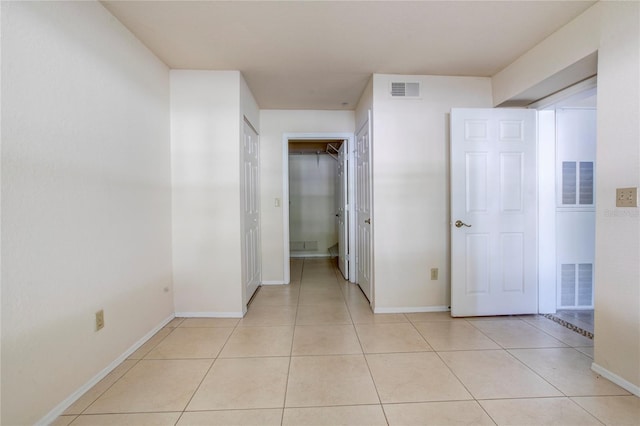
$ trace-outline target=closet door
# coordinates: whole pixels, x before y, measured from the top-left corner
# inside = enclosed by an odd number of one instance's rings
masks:
[[[356,135],[356,192],[357,246],[357,282],[370,303],[373,303],[372,256],[372,202],[371,137],[371,114],[369,111],[369,118]]]
[[[243,238],[242,242],[243,266],[243,301],[246,306],[260,284],[261,278],[260,243],[259,204],[259,140],[258,135],[254,128],[245,120],[244,129],[242,158],[243,162],[242,177],[242,188]]]

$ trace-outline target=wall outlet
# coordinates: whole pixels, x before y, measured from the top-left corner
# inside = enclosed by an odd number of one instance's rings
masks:
[[[637,187],[632,187],[628,188],[616,188],[616,207],[637,207],[638,205]]]
[[[105,311],[101,310],[95,313],[95,331],[98,331],[103,328],[105,324],[104,321],[104,312]]]
[[[431,268],[430,272],[431,280],[438,280],[438,268]]]

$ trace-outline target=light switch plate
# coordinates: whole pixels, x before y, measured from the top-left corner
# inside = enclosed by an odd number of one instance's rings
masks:
[[[637,207],[638,205],[637,187],[632,187],[628,188],[616,188],[616,207]]]

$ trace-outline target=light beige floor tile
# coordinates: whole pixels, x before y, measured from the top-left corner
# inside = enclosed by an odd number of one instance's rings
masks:
[[[349,283],[342,285],[341,284],[340,288],[346,303],[350,306],[360,307],[368,309],[371,312],[370,304],[364,295],[359,287],[356,284]]]
[[[63,415],[58,417],[57,417],[55,421],[48,426],[67,426],[71,424],[77,417],[77,415]]]
[[[372,426],[385,426],[387,425],[383,411],[380,405],[361,405],[357,406],[316,407],[308,408],[285,408],[282,426],[316,426],[320,425],[343,426],[363,425]]]
[[[293,326],[273,326],[269,327],[240,327],[235,329],[219,356],[222,358],[245,357],[274,356],[290,356],[293,336]]]
[[[174,426],[180,416],[181,412],[173,412],[171,413],[141,413],[119,414],[80,415],[73,423],[74,426]]]
[[[462,319],[451,317],[450,312],[429,312],[413,313],[409,313],[405,314],[409,321],[413,322],[432,321],[462,321]]]
[[[434,350],[439,351],[472,350],[493,349],[500,349],[500,346],[494,342],[472,325],[465,321],[431,321],[429,322],[419,322],[415,323],[415,327],[419,332],[427,341]]]
[[[178,327],[184,320],[186,318],[180,317],[175,317],[177,318],[173,318],[165,327],[170,328]]]
[[[592,359],[594,358],[594,347],[592,346],[588,347],[577,347],[573,348],[583,353],[588,356]]]
[[[337,293],[343,296],[339,286],[336,282],[329,280],[324,279],[319,281],[302,281],[300,288],[300,294],[301,298],[305,293],[322,292],[322,291],[327,292]]]
[[[197,328],[207,328],[211,327],[232,328],[238,324],[240,320],[239,318],[186,318],[178,327]]]
[[[126,360],[118,366],[100,381],[85,393],[68,408],[64,412],[65,415],[76,414],[80,414],[110,387],[130,369],[136,364],[137,360]]]
[[[298,307],[298,314],[296,320],[296,325],[321,325],[352,324],[351,318],[347,309],[346,305],[322,304],[324,305],[302,305]]]
[[[211,365],[212,360],[141,360],[125,374],[86,410],[84,414],[111,413],[151,412],[168,411],[182,411]]]
[[[560,392],[504,350],[495,350],[493,351],[473,351],[439,352],[440,356],[476,399],[542,397],[563,396]]]
[[[592,371],[591,366],[593,360],[584,354],[571,348],[546,348],[544,349],[524,349],[510,350],[509,352],[557,388],[567,396],[627,395],[628,392]]]
[[[146,355],[171,333],[174,331],[174,327],[165,327],[157,332],[157,333],[144,343],[144,344],[127,358],[131,360],[135,360],[142,359]]]
[[[640,424],[640,398],[633,396],[606,396],[604,397],[582,397],[570,398],[575,402],[601,421],[607,425],[623,426],[622,425],[636,426]]]
[[[239,326],[270,326],[293,325],[295,322],[297,307],[289,305],[290,306],[251,306],[244,318],[240,321]]]
[[[270,306],[293,305],[297,305],[299,299],[300,291],[298,287],[292,287],[288,285],[279,285],[277,286],[262,286],[251,302],[250,308],[256,306]]]
[[[584,410],[567,398],[535,398],[531,399],[507,399],[478,401],[498,425],[530,426],[549,425],[573,426],[592,425],[601,425],[601,423]]]
[[[584,347],[593,346],[593,340],[586,337],[559,324],[542,316],[537,316],[530,319],[525,319],[525,322],[543,331],[566,344],[573,347],[579,346]]]
[[[328,304],[326,303],[344,305],[344,298],[342,292],[337,288],[307,289],[303,287],[300,293],[299,305]]]
[[[349,354],[361,354],[362,350],[353,325],[319,325],[317,326],[296,326],[293,342],[292,355],[326,355]]]
[[[360,304],[356,305],[349,305],[348,309],[351,315],[354,324],[366,324],[389,323],[408,323],[408,320],[404,314],[374,314],[368,304]]]
[[[412,353],[373,354],[366,357],[382,403],[420,402],[454,400],[467,400],[472,398],[460,382],[440,359],[437,354],[430,352]]]
[[[384,410],[390,426],[423,425],[443,426],[444,425],[469,425],[486,426],[496,425],[476,401],[453,401],[451,402],[436,402],[401,404],[384,404]]]
[[[180,419],[176,426],[246,426],[250,425],[271,426],[280,426],[282,417],[282,409],[256,409],[252,410],[229,410],[213,411],[185,412]]]
[[[233,330],[232,328],[184,328],[180,327],[176,329],[145,356],[145,359],[184,359],[207,358],[215,358],[218,354]]]
[[[381,324],[356,324],[356,330],[365,353],[415,352],[426,351],[431,351],[432,349],[423,338],[410,323],[385,323]]]
[[[339,356],[316,356],[292,357],[287,388],[286,407],[375,404],[379,403],[375,387],[365,361],[364,355],[341,355]]]
[[[187,411],[232,409],[275,408],[283,407],[289,362],[289,357],[265,357],[261,358],[249,358],[217,359],[189,404]]]
[[[572,317],[568,318],[564,316],[560,316],[560,318],[575,326],[587,331],[594,332],[594,324],[587,322],[581,320],[574,317]]]
[[[566,347],[566,345],[558,340],[522,320],[516,319],[508,320],[504,319],[502,320],[496,320],[472,321],[471,324],[504,348],[529,348],[552,347]]]
[[[303,296],[327,295],[332,296],[338,296],[342,298],[343,294],[338,285],[334,283],[328,284],[330,283],[320,283],[316,284],[303,284],[300,290],[301,302]]]
[[[466,320],[470,322],[481,321],[519,321],[523,318],[529,316],[521,315],[502,315],[500,316],[489,316],[467,317],[462,317]]]

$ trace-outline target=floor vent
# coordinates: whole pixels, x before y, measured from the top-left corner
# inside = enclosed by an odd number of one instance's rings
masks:
[[[290,241],[290,251],[317,251],[318,249],[318,241]]]

